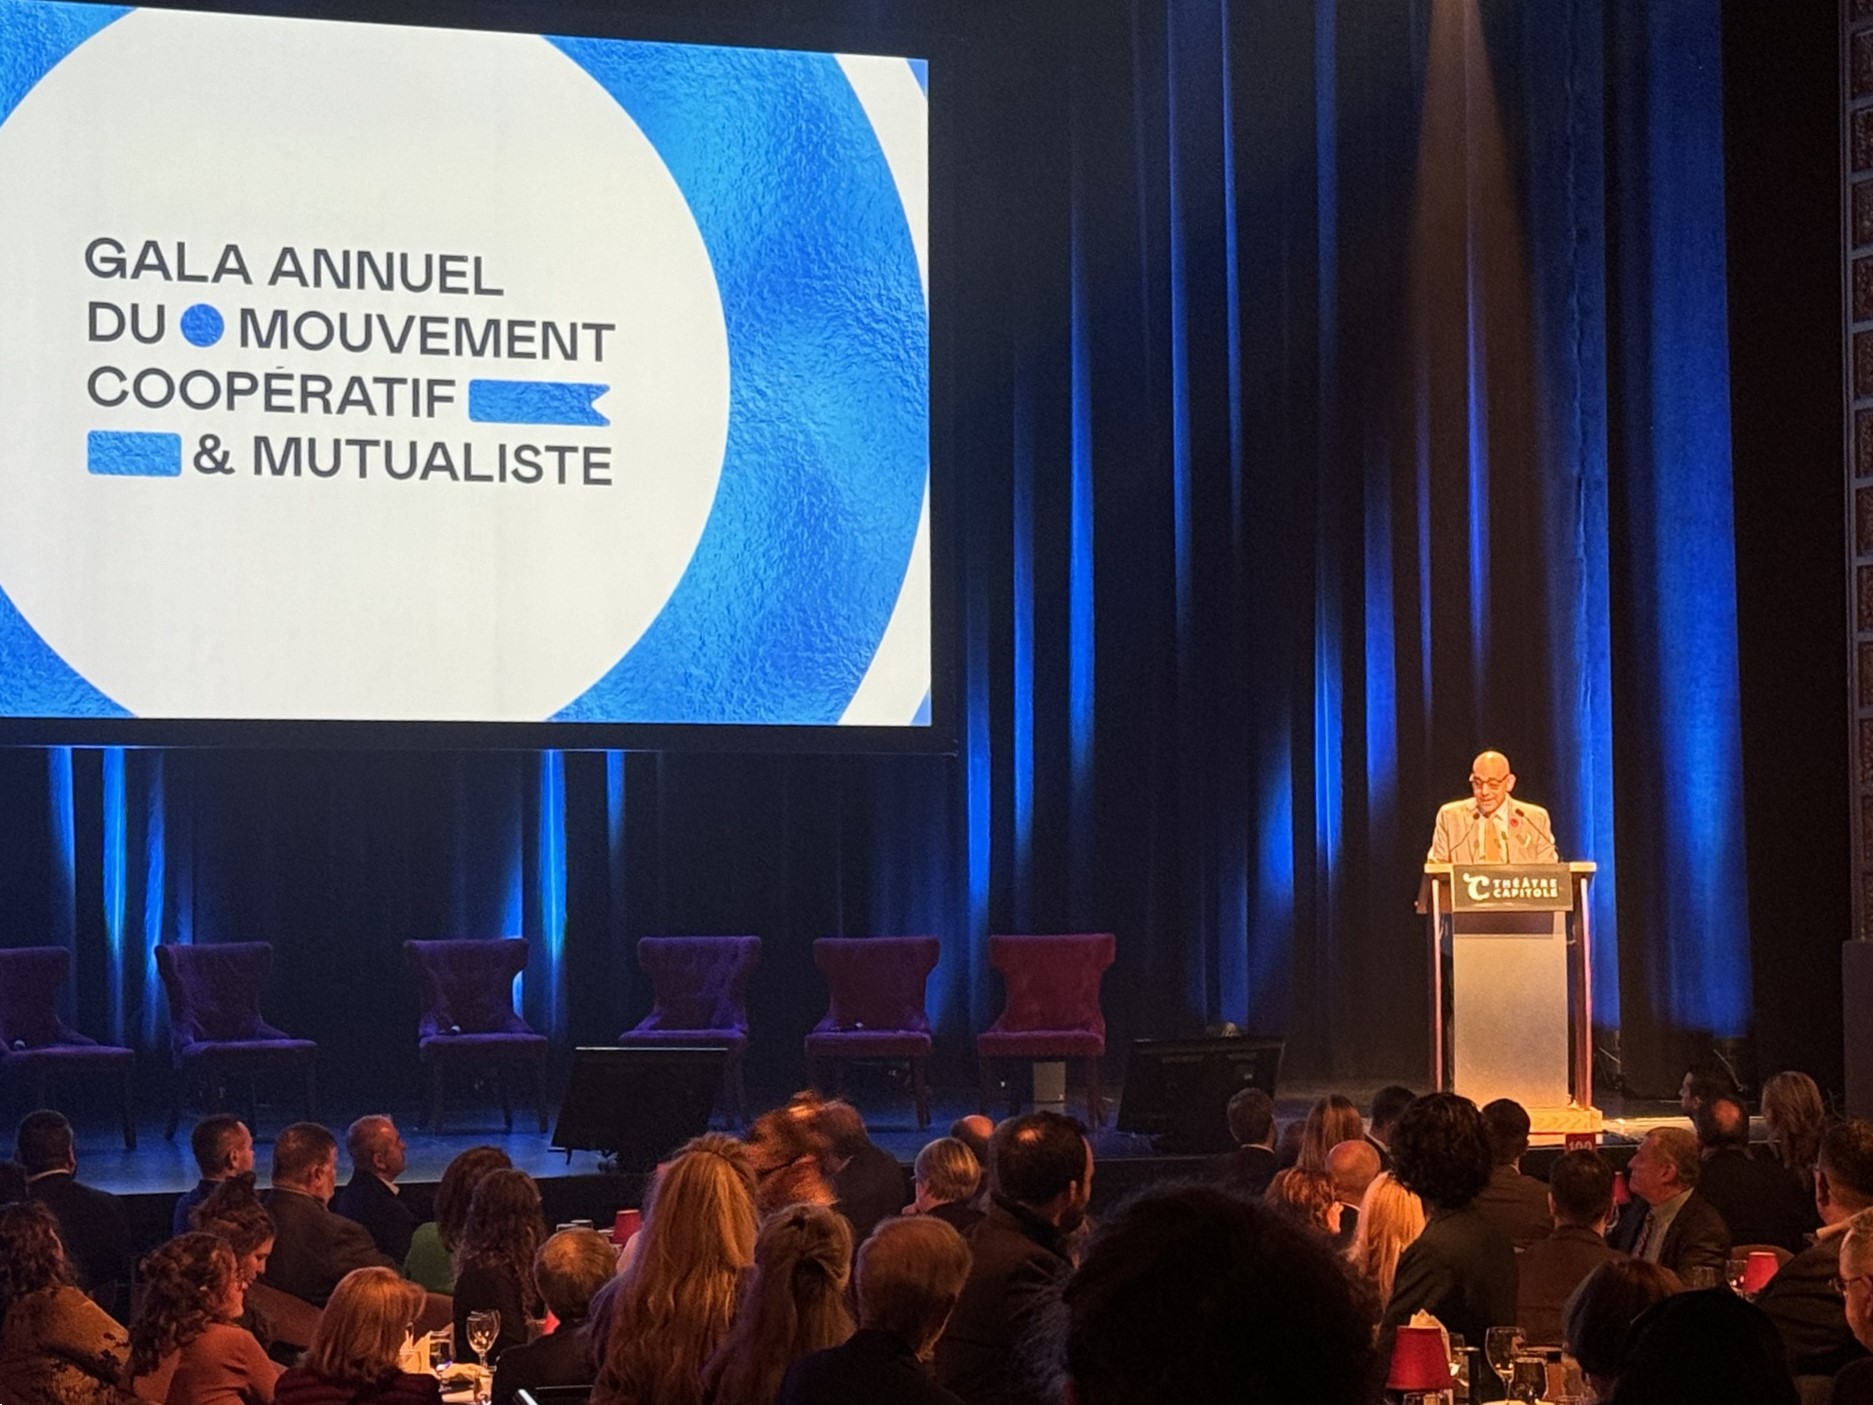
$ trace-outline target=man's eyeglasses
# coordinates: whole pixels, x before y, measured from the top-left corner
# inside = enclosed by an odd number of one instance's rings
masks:
[[[1849,1286],[1857,1283],[1866,1285],[1873,1290],[1873,1275],[1862,1274],[1842,1277],[1834,1277],[1829,1280],[1832,1291],[1837,1295],[1845,1297]]]
[[[1508,777],[1488,778],[1472,775],[1469,779],[1470,787],[1474,790],[1498,790],[1504,788],[1508,781]]]

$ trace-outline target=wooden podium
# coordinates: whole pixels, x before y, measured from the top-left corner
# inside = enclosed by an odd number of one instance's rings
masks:
[[[1432,1088],[1459,1092],[1479,1105],[1509,1097],[1527,1108],[1534,1134],[1600,1131],[1603,1117],[1593,1105],[1589,893],[1595,863],[1425,865],[1419,906],[1428,918]]]

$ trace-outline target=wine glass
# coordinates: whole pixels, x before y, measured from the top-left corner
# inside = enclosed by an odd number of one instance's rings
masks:
[[[1545,1397],[1547,1384],[1547,1362],[1544,1357],[1519,1353],[1512,1358],[1510,1374],[1506,1381],[1507,1399],[1514,1402],[1539,1402]]]
[[[1485,1356],[1491,1368],[1501,1380],[1506,1391],[1512,1378],[1515,1359],[1525,1344],[1525,1330],[1519,1326],[1501,1326],[1488,1328],[1485,1338]]]
[[[429,1367],[432,1373],[440,1377],[446,1375],[453,1365],[453,1332],[446,1329],[429,1334],[427,1347]]]
[[[500,1334],[501,1320],[500,1312],[494,1308],[469,1312],[466,1318],[466,1338],[471,1349],[476,1353],[481,1371],[477,1389],[478,1398],[485,1402],[488,1397],[488,1373],[487,1354]]]
[[[1745,1292],[1745,1284],[1747,1279],[1748,1261],[1746,1255],[1726,1259],[1725,1279],[1732,1291],[1739,1296],[1748,1297],[1753,1296]]]

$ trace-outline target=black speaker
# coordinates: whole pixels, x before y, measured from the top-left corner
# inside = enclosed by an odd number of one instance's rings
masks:
[[[550,1147],[561,1150],[594,1150],[611,1157],[618,1171],[649,1171],[673,1149],[706,1129],[727,1054],[724,1047],[585,1047],[577,1048]]]
[[[1242,1088],[1255,1087],[1274,1098],[1285,1040],[1249,1037],[1210,1037],[1193,1039],[1134,1039],[1129,1052],[1117,1129],[1151,1135],[1158,1150],[1193,1154],[1231,1152],[1235,1145],[1227,1126],[1227,1104]]]

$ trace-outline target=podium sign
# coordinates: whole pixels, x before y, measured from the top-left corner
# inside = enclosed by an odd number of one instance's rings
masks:
[[[1451,872],[1451,910],[1455,912],[1571,912],[1574,900],[1570,867],[1562,863],[1545,864],[1509,864],[1453,865]]]

